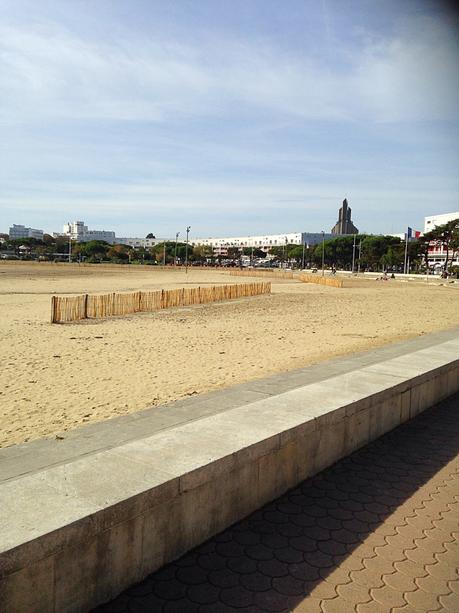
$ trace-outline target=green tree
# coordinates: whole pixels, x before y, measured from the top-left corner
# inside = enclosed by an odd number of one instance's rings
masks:
[[[80,254],[84,257],[91,259],[95,261],[101,261],[107,258],[107,254],[111,246],[106,241],[100,240],[94,240],[83,243],[79,243],[74,248],[72,244],[72,253],[76,254]]]
[[[265,258],[266,256],[266,252],[261,249],[253,247],[247,247],[243,248],[243,255],[248,256],[255,258]]]
[[[450,261],[452,261],[459,250],[459,217],[445,224],[438,226],[428,233],[426,235],[430,240],[442,246],[443,250],[447,252],[443,269],[445,272],[449,270]]]
[[[195,245],[192,250],[191,255],[192,260],[198,262],[205,263],[209,259],[213,258],[213,248],[209,245]]]
[[[167,241],[164,243],[160,243],[151,248],[150,252],[158,264],[162,264],[164,260],[164,247],[166,251],[166,264],[173,264],[176,256],[179,263],[185,263],[186,251],[186,243],[171,241]],[[188,259],[190,262],[193,258],[193,246],[188,243]]]
[[[303,257],[303,246],[301,245],[289,245],[287,248],[287,257],[290,262],[294,261],[297,266],[301,266]]]
[[[56,239],[52,236],[48,234],[45,233],[43,236],[43,241],[46,245],[50,246],[54,246],[56,243]]]
[[[107,250],[106,254],[107,258],[116,262],[126,262],[126,263],[130,261],[130,256],[132,251],[132,247],[128,246],[129,245],[114,244]]]
[[[285,263],[290,259],[289,253],[293,250],[298,247],[298,245],[292,244],[287,244],[271,247],[269,251],[270,255],[274,256],[275,260]]]
[[[361,256],[361,264],[366,268],[377,271],[383,269],[387,260],[389,249],[392,249],[391,257],[395,258],[396,256],[394,249],[401,245],[400,238],[391,236],[383,236],[367,235],[362,239]]]

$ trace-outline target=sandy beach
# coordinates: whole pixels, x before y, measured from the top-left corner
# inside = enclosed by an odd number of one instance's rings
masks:
[[[447,285],[418,283],[361,281],[342,289],[273,279],[273,294],[234,301],[100,320],[58,325],[49,323],[50,296],[184,287],[211,284],[248,282],[248,278],[229,276],[226,270],[160,270],[149,267],[83,267],[63,265],[0,263],[0,330],[2,366],[0,370],[0,447],[65,432],[84,423],[100,421],[210,390],[222,388],[274,373],[298,368],[336,356],[459,325],[459,290]]]

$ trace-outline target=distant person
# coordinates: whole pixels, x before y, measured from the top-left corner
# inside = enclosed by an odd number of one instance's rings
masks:
[[[393,271],[391,274],[391,279],[395,279],[395,275]]]

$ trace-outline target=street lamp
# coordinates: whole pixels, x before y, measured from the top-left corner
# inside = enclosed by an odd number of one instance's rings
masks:
[[[175,242],[174,259],[174,266],[176,266],[177,262],[177,245],[178,239],[180,232],[177,232],[175,238]]]
[[[188,262],[188,249],[189,237],[189,233],[191,229],[191,226],[187,226],[186,231],[186,244],[185,263],[185,271],[187,274]]]
[[[324,243],[325,241],[324,236],[325,234],[323,230],[322,232],[322,276],[324,276],[324,268],[325,250]]]
[[[353,246],[352,263],[352,274],[354,274],[355,262],[355,257],[356,239],[356,234],[354,234]]]
[[[308,250],[308,262],[309,260],[309,244],[303,243],[303,247],[302,262],[302,268],[304,271],[305,265],[305,253],[306,247]]]

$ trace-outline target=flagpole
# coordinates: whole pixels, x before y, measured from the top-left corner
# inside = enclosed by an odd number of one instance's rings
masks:
[[[407,272],[407,261],[408,245],[409,227],[408,230],[406,234],[405,247],[404,266],[404,274],[408,273]]]

